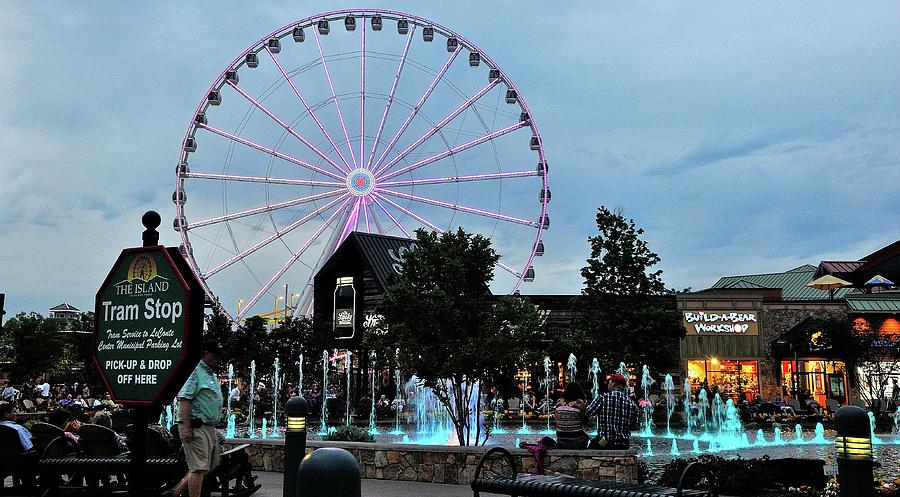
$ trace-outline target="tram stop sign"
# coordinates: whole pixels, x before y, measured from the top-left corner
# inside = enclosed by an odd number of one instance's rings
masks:
[[[155,246],[124,249],[96,294],[94,361],[108,390],[115,402],[129,406],[158,405],[170,402],[198,363],[202,338],[204,299],[202,287],[177,249]]]

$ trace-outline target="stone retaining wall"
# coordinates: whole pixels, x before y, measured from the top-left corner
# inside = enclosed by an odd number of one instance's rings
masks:
[[[468,485],[472,481],[476,464],[481,456],[489,447],[457,447],[310,441],[306,452],[322,447],[339,447],[347,450],[360,462],[360,474],[362,478],[458,484]],[[603,479],[612,479],[623,482],[637,483],[637,459],[634,451],[550,450],[545,457],[545,473],[560,473],[590,480]],[[283,472],[283,450],[284,440],[228,439],[226,447],[247,443],[251,462],[256,470]],[[521,471],[532,473],[536,470],[534,457],[525,449],[510,449]],[[486,465],[486,469],[506,473],[505,461],[498,457],[493,465]]]

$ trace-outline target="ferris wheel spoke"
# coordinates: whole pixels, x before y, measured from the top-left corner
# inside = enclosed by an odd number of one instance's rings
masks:
[[[410,29],[400,60],[396,74],[393,81],[378,129],[376,133],[370,154],[365,167],[371,169],[376,151],[390,110],[392,105],[396,89],[403,70],[415,31],[417,25],[413,25]]]
[[[317,30],[312,30],[320,56],[325,75],[329,85],[337,113],[346,139],[348,148],[355,168],[357,163],[350,138],[347,129],[335,90],[334,86],[321,45],[320,38]]]
[[[447,124],[475,103],[480,98],[493,88],[499,83],[499,79],[492,80],[474,95],[468,99],[444,118],[416,140],[399,154],[381,168],[385,172],[400,161],[432,136],[437,133]]]
[[[336,143],[319,119],[303,95],[299,91],[273,52],[267,46],[266,50],[293,91],[297,96],[317,125],[341,160],[348,169],[352,169],[351,165],[343,155]]]
[[[490,173],[483,174],[437,178],[418,179],[401,181],[385,182],[379,183],[380,188],[381,187],[421,186],[419,185],[439,184],[495,180],[524,177],[537,176],[538,172],[534,170],[523,171]]]
[[[409,210],[394,202],[388,198],[380,195],[375,194],[377,197],[394,207],[396,209],[410,216],[435,231],[443,233],[445,231],[429,221]]]
[[[381,181],[392,178],[413,170],[443,159],[450,156],[479,145],[504,135],[528,125],[526,121],[521,121],[517,123],[479,137],[457,146],[448,149],[438,154],[421,160],[388,174],[386,168],[382,175],[377,178]]]
[[[411,234],[402,226],[399,222],[381,203],[377,195],[373,195],[373,201],[385,214],[404,234],[408,238],[412,238]],[[389,199],[383,199],[388,202],[389,202]]]
[[[329,217],[299,248],[272,276],[246,305],[245,310],[251,309],[260,299],[275,283],[305,252],[334,221],[344,209],[337,209]],[[348,204],[351,199],[346,199],[344,205]],[[243,316],[239,315],[238,320]]]
[[[349,193],[330,202],[308,214],[302,218],[286,226],[282,230],[277,230],[269,236],[244,250],[236,254],[232,257],[206,272],[203,278],[208,278],[237,262],[243,259],[272,242],[282,237],[316,217],[329,210],[342,201],[346,201]]]
[[[229,85],[257,108],[285,129],[290,134],[299,140],[308,147],[315,153],[342,173],[348,173],[345,169],[340,166],[333,160],[302,136],[263,105],[232,81],[228,80]]]
[[[360,204],[362,201],[362,197],[357,197],[349,216],[344,224],[338,243],[343,242],[349,234],[350,232],[354,230],[358,222],[359,211],[360,209]]]
[[[373,208],[371,210],[371,216],[376,229],[378,233],[386,233],[377,214],[377,209]],[[375,201],[374,196],[372,199],[374,204]]]
[[[516,270],[509,266],[499,261],[497,261],[496,265],[518,278],[522,277],[521,273],[517,272]]]
[[[371,231],[369,219],[369,211],[368,206],[365,201],[364,201],[362,205],[364,216],[366,231],[367,233],[371,233]]]
[[[283,184],[303,186],[324,187],[339,187],[344,186],[344,183],[338,182],[303,180],[284,178],[263,177],[222,174],[193,172],[187,172],[182,175],[186,178],[226,181],[247,182],[271,184]]]
[[[378,192],[421,203],[441,207],[448,209],[500,220],[520,224],[537,228],[540,225],[536,222],[511,216],[466,206],[423,197],[387,189],[379,188]]]
[[[360,128],[359,167],[363,167],[365,140],[365,118],[366,96],[366,23],[364,18],[363,20],[361,30],[362,49],[361,58],[361,101],[360,124]]]
[[[198,123],[197,126],[201,128],[223,137],[268,154],[319,173],[330,177],[339,181],[344,181],[343,177],[296,158],[238,136],[208,125]]]
[[[445,63],[425,91],[419,100],[389,143],[386,148],[372,168],[373,171],[377,171],[387,155],[393,148],[402,134],[404,133],[423,105],[451,65],[461,50],[458,46],[450,55]]]
[[[339,189],[308,196],[250,209],[226,215],[207,219],[189,224],[186,229],[192,230],[200,227],[228,221],[248,216],[277,210],[331,197],[345,193],[347,189]]]

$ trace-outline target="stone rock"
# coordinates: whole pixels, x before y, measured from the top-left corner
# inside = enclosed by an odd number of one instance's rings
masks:
[[[599,472],[597,467],[593,468],[589,468],[581,470],[579,477],[585,480],[599,480]]]
[[[424,452],[426,453],[422,453],[422,463],[430,465],[435,463],[435,454],[432,452]]]
[[[374,463],[377,468],[385,468],[388,464],[388,460],[384,451],[376,451],[374,458]]]
[[[397,464],[387,466],[383,470],[383,479],[388,480],[395,480],[399,479],[399,474],[400,476],[401,469]]]
[[[360,462],[370,464],[374,462],[375,455],[376,451],[370,450],[364,450],[360,452]]]
[[[418,464],[416,467],[417,480],[421,482],[432,482],[434,474],[434,466],[429,464]]]
[[[433,482],[438,483],[444,483],[445,479],[445,464],[438,463],[433,465]]]
[[[387,458],[387,461],[392,464],[395,464],[399,462],[401,457],[401,453],[397,451],[392,450],[388,450],[386,454]]]
[[[569,475],[573,475],[578,467],[578,462],[575,457],[567,456],[558,458],[556,461],[551,462],[550,468],[558,472]]]
[[[399,479],[405,481],[417,481],[417,476],[416,471],[414,467],[405,467],[399,475]]]
[[[459,480],[458,479],[458,466],[455,464],[447,464],[445,467],[445,483],[453,484],[457,484]]]
[[[615,477],[616,471],[614,467],[598,467],[598,478],[611,478]]]
[[[377,474],[376,467],[373,465],[366,465],[365,468],[365,472],[364,477],[368,479],[377,478]]]

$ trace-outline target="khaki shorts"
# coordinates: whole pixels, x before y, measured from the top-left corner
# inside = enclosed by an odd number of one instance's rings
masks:
[[[190,443],[183,444],[186,462],[190,472],[207,471],[211,470],[218,466],[221,454],[221,450],[217,432],[213,426],[204,425],[203,426],[192,429],[194,438]]]

